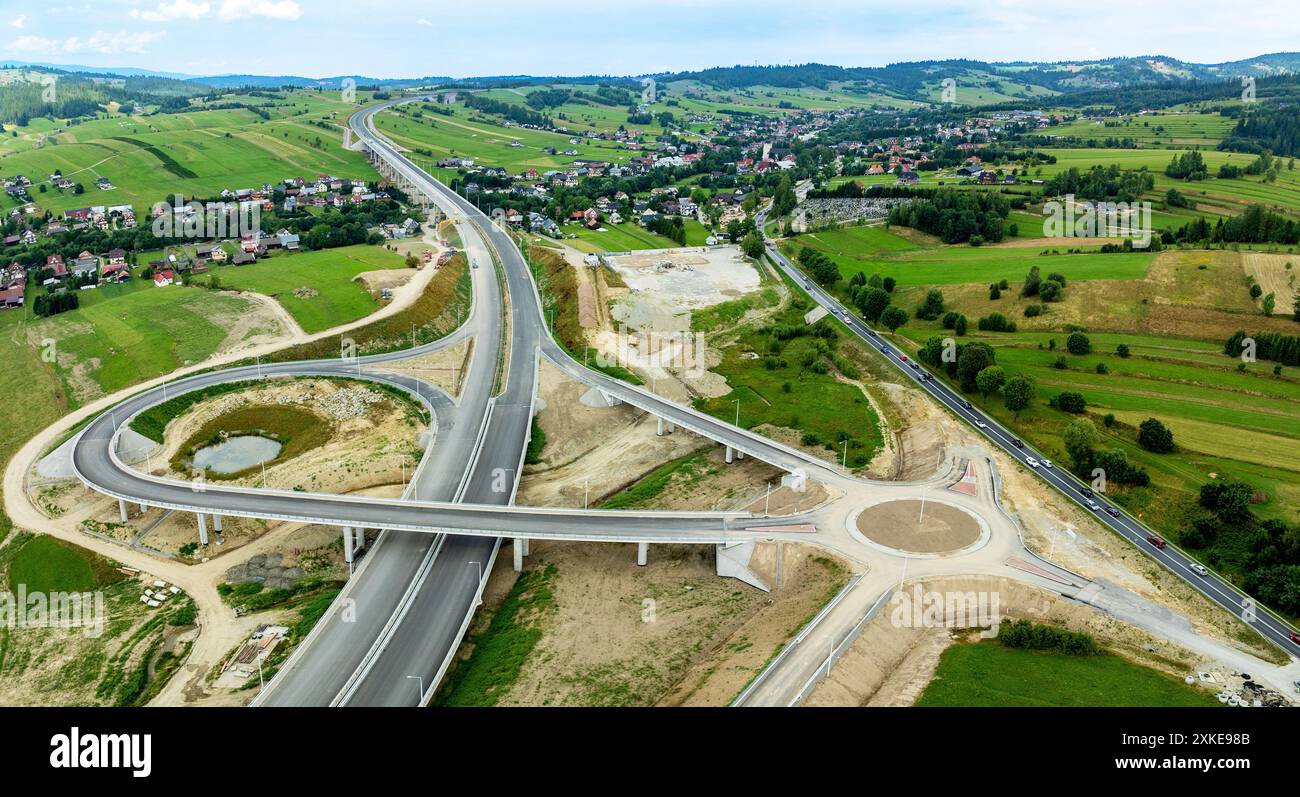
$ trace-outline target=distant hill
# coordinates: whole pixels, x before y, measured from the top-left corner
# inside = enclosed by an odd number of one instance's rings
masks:
[[[298,88],[309,87],[313,88],[340,89],[345,80],[353,80],[357,86],[374,86],[393,87],[416,86],[452,82],[453,78],[443,77],[430,77],[415,79],[385,79],[356,75],[319,78],[309,78],[298,76],[264,76],[244,74],[231,74],[190,78],[195,82],[221,89],[250,87],[267,89],[288,86]]]
[[[662,82],[693,81],[721,90],[768,86],[794,89],[839,86],[914,100],[933,100],[944,78],[953,78],[959,91],[972,88],[1008,98],[1028,98],[1054,94],[1201,81],[1217,82],[1247,76],[1261,78],[1300,74],[1300,52],[1286,52],[1215,64],[1194,63],[1163,55],[1055,62],[989,62],[963,59],[902,62],[880,67],[846,67],[813,63],[788,66],[737,66],[651,75]],[[293,75],[233,74],[198,76],[136,68],[100,68],[13,61],[4,64],[106,75],[176,78],[220,89],[298,87],[340,88],[344,80],[351,79],[359,86],[395,88],[441,84],[472,86],[524,85],[562,82],[587,83],[636,79],[616,76],[485,76],[458,79],[441,76],[414,78],[382,78],[358,75],[311,78]]]
[[[68,72],[137,77],[157,77],[184,80],[189,80],[196,77],[190,74],[152,70],[130,67],[93,67],[82,65],[61,64],[8,60],[0,60],[0,69],[7,68],[36,68]]]
[[[1044,92],[1070,92],[1176,83],[1195,80],[1218,81],[1246,76],[1267,77],[1300,73],[1300,53],[1274,53],[1234,62],[1215,64],[1198,64],[1160,55],[1067,62],[987,62],[968,60],[901,62],[882,67],[844,67],[814,63],[791,66],[733,66],[654,76],[663,81],[694,81],[720,89],[739,89],[763,85],[785,88],[827,88],[833,85],[852,85],[910,99],[927,99],[944,78],[952,78],[957,84],[999,88],[1005,93],[1029,95]]]

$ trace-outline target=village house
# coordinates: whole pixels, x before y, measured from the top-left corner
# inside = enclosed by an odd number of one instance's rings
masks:
[[[130,280],[129,265],[125,263],[106,265],[100,270],[100,280],[106,283],[123,282]]]

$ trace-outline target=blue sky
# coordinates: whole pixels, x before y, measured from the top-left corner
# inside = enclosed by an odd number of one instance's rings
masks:
[[[1230,3],[1195,0],[1091,0],[1068,4],[1046,0],[951,0],[775,2],[768,0],[618,0],[609,3],[496,0],[487,3],[392,0],[98,0],[92,3],[0,0],[0,58],[104,67],[136,67],[193,74],[250,73],[319,77],[342,74],[394,77],[524,74],[640,74],[724,65],[818,62],[852,66],[876,66],[898,61],[962,57],[983,60],[1066,60],[1157,53],[1197,62],[1217,62],[1300,48],[1300,14],[1281,12],[1280,4],[1241,0]]]

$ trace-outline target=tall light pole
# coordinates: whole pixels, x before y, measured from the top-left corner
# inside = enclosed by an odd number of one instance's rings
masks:
[[[584,510],[588,510],[589,483],[589,479],[584,479]]]
[[[417,680],[419,685],[419,695],[417,701],[417,708],[422,702],[424,694],[423,680],[422,676],[408,675],[405,678]]]
[[[846,438],[843,442],[844,446],[843,449],[842,468],[847,468],[847,449],[848,439]]]
[[[740,399],[738,398],[734,400],[736,406],[735,421],[735,426],[739,428]]]
[[[767,483],[767,490],[765,500],[765,506],[764,517],[769,516],[770,501],[771,491],[771,483],[770,479]]]

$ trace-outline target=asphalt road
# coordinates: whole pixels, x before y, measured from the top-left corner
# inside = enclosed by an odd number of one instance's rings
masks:
[[[920,364],[909,358],[878,334],[784,256],[764,233],[769,255],[788,276],[862,340],[873,347],[917,385],[1017,461],[1029,468],[1071,500],[1092,511],[1098,521],[1116,532],[1213,601],[1242,619],[1266,639],[1293,655],[1300,651],[1300,646],[1289,637],[1295,629],[1212,572],[1202,576],[1192,569],[1195,560],[1171,544],[1159,548],[1147,540],[1157,534],[1100,494],[1089,499],[1082,491],[1088,486],[1062,468],[1029,465],[1030,458],[1042,462],[1045,457],[977,408]],[[760,231],[766,219],[765,211],[756,218]]]

